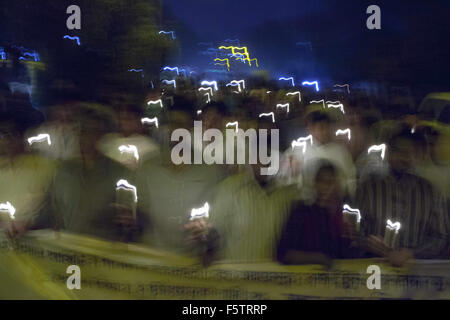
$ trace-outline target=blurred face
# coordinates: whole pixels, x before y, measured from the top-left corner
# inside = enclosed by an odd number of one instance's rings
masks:
[[[83,123],[83,125],[80,134],[79,140],[81,152],[86,156],[93,156],[97,155],[97,143],[101,137],[102,137],[103,133],[98,123],[94,121],[88,120]]]
[[[325,169],[320,169],[316,177],[315,186],[316,187],[317,203],[321,206],[326,206],[334,203],[336,199],[340,199],[342,196],[338,179],[336,174],[332,169],[323,168]]]
[[[314,123],[310,122],[307,124],[307,128],[308,132],[312,135],[314,140],[316,141],[316,140],[322,144],[328,143],[331,139],[331,137],[330,132],[331,128],[330,124],[326,121],[320,121]]]
[[[11,130],[13,131],[5,131],[0,133],[0,152],[8,156],[14,156],[19,154],[23,152],[24,151],[24,147],[23,136],[18,132]]]
[[[388,154],[389,163],[392,169],[396,171],[404,171],[408,169],[411,165],[412,159],[414,155],[414,146],[412,142],[408,140],[404,139],[396,139],[390,148]]]
[[[120,111],[118,114],[119,118],[118,121],[120,130],[123,134],[128,135],[139,132],[141,130],[141,126],[138,115],[132,112],[124,111]]]
[[[355,115],[349,116],[349,123],[348,125],[351,131],[351,138],[349,146],[352,156],[357,157],[365,149],[369,139],[369,128],[365,127],[361,122],[359,116]]]

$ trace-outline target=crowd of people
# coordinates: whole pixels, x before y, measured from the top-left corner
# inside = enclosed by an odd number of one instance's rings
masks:
[[[31,106],[29,94],[19,90],[13,91],[6,82],[1,88],[0,149],[0,202],[4,208],[0,215],[0,226],[9,237],[20,238],[32,230],[49,229],[91,236],[113,241],[141,243],[158,249],[196,256],[205,266],[217,261],[240,263],[275,261],[285,264],[320,264],[330,268],[333,259],[373,257],[385,257],[392,265],[399,266],[414,258],[450,259],[450,241],[448,120],[436,119],[397,104],[382,104],[373,96],[361,90],[341,90],[322,88],[318,93],[311,87],[292,87],[276,81],[249,81],[242,90],[220,81],[208,96],[200,88],[200,78],[185,78],[181,76],[176,79],[176,86],[162,83],[140,95],[116,88],[98,99],[88,99],[69,81],[55,80],[55,85],[47,89],[55,102],[38,110]],[[201,121],[204,129],[226,130],[226,124],[238,122],[239,129],[278,129],[280,138],[278,151],[279,169],[275,175],[261,175],[261,164],[174,164],[170,153],[177,142],[171,140],[171,133],[178,128],[193,130],[195,121]],[[191,210],[206,205],[209,214],[191,220]],[[292,142],[304,137],[303,146],[297,147]],[[289,102],[289,109],[275,107]],[[273,118],[259,115],[272,112]],[[373,151],[373,146],[384,146]]]

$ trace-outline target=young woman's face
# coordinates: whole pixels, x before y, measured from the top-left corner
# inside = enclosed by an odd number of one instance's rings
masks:
[[[330,203],[332,200],[343,197],[342,196],[339,183],[336,173],[332,170],[324,169],[320,169],[316,177],[315,185],[316,189],[317,201],[320,203]]]

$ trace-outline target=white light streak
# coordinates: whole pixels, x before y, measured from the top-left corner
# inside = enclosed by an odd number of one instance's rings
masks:
[[[118,147],[118,149],[122,155],[124,153],[129,153],[133,154],[136,160],[138,161],[139,159],[139,155],[138,148],[134,145],[122,145]]]
[[[242,85],[242,89],[246,90],[245,89],[245,80],[232,80],[231,83],[235,83],[239,85],[239,91],[241,91],[241,83]]]
[[[169,66],[163,68],[164,71],[170,70],[168,71],[176,71],[177,75],[179,75],[179,68],[177,67],[167,67]]]
[[[277,103],[276,108],[285,108],[287,109],[287,113],[289,113],[289,103],[285,103],[287,104],[278,104]]]
[[[334,87],[346,87],[347,89],[348,94],[350,94],[350,88],[349,90],[350,85],[348,84],[339,85],[341,84],[335,84]]]
[[[210,95],[213,96],[213,88],[211,87],[204,88],[202,87],[197,90],[199,91],[207,91],[209,90]]]
[[[298,95],[299,101],[300,103],[301,101],[301,92],[299,91],[295,91],[297,92],[290,92],[286,94],[287,96],[292,95]]]
[[[44,133],[33,137],[28,138],[28,143],[31,145],[36,142],[44,142],[42,141],[47,140],[48,145],[51,145],[51,139],[49,134]]]
[[[176,88],[176,80],[169,80],[171,81],[167,80],[162,80],[162,82],[163,82],[169,85],[169,84],[173,84],[174,88]]]
[[[211,99],[210,97],[210,93],[205,93],[205,94],[207,97],[207,103],[210,103]]]
[[[219,90],[218,89],[217,81],[205,81],[207,80],[201,82],[202,87],[203,86],[205,85],[206,86],[214,86],[215,91]]]
[[[307,85],[311,86],[314,85],[317,92],[319,91],[319,86],[318,81],[306,81],[302,82],[303,87],[304,86]]]
[[[166,31],[168,32],[164,31],[160,31],[159,34],[171,34],[173,40],[175,40],[176,36],[175,38],[175,32],[173,31]]]
[[[116,190],[123,189],[123,190],[132,191],[134,196],[134,202],[136,202],[137,204],[138,199],[137,195],[137,191],[136,187],[130,184],[127,180],[122,179],[118,181],[116,185]]]
[[[376,152],[381,151],[381,158],[384,160],[386,148],[386,146],[385,144],[382,144],[378,145],[374,145],[370,147],[369,146],[368,153],[369,155],[372,152]]]
[[[15,218],[15,214],[16,210],[13,205],[9,202],[5,202],[7,203],[0,203],[0,212],[8,213],[11,219],[14,220]]]
[[[226,124],[226,128],[233,126],[235,126],[235,131],[238,132],[238,121],[234,121],[236,122],[230,122]]]
[[[273,112],[269,112],[271,113],[263,113],[259,114],[259,118],[263,117],[264,116],[271,116],[272,118],[272,122],[275,123],[275,116]]]
[[[147,102],[147,105],[158,104],[158,102],[161,106],[162,109],[163,107],[163,103],[161,99],[157,99],[159,100],[151,100]]]
[[[388,218],[386,228],[390,230],[395,230],[396,235],[399,231],[401,227],[401,226],[400,222],[393,222],[389,219]]]
[[[306,137],[301,137],[296,140],[293,140],[291,144],[291,146],[293,150],[297,147],[303,147],[303,155],[306,151],[307,141],[310,140],[311,147],[313,144],[313,139],[312,135],[310,135]]]
[[[202,207],[198,208],[194,208],[191,210],[190,219],[191,220],[199,219],[204,218],[209,218],[209,210],[210,208],[208,202],[206,202]]]
[[[325,107],[325,100],[323,99],[321,100],[316,100],[310,101],[310,104],[317,103],[322,103],[324,109]]]
[[[344,209],[343,212],[345,214],[349,214],[356,215],[357,217],[357,222],[360,223],[361,219],[361,214],[359,209],[354,209],[349,206],[350,205],[344,204],[343,209]]]
[[[328,106],[327,104],[328,108],[336,108],[340,109],[343,114],[345,114],[344,108],[343,104],[328,104]]]
[[[343,135],[347,134],[348,135],[348,139],[350,142],[351,138],[351,131],[348,127],[347,129],[340,129],[336,131],[336,136]]]
[[[159,128],[159,124],[158,119],[157,117],[152,118],[144,117],[146,118],[142,118],[141,121],[142,124],[152,124],[154,123],[157,128]]]
[[[295,86],[294,79],[293,77],[280,77],[279,80],[282,81],[280,80],[290,81],[292,82],[292,86]]]

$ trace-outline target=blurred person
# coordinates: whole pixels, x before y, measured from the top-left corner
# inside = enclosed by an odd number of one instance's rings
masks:
[[[55,160],[67,160],[79,157],[80,155],[78,136],[78,128],[74,119],[75,115],[74,110],[77,107],[75,103],[69,101],[48,107],[46,112],[47,116],[47,120],[45,123],[28,134],[39,134],[43,133],[50,134],[52,145],[50,148],[44,144],[37,144],[35,149],[43,155]]]
[[[280,187],[275,185],[273,179],[266,175],[262,175],[260,170],[263,166],[258,163],[250,165],[242,165],[240,170],[226,179],[218,186],[211,204],[210,218],[206,221],[196,221],[185,226],[195,235],[209,235],[209,239],[205,240],[209,245],[208,257],[209,261],[218,260],[223,263],[241,263],[274,261],[276,257],[276,245],[289,212],[291,203],[300,196],[296,186],[291,185]],[[258,129],[270,130],[277,127],[271,121],[263,119],[258,120]],[[278,152],[273,148],[271,152]]]
[[[35,154],[28,152],[25,147],[25,139],[24,134],[26,125],[23,118],[15,116],[8,116],[3,114],[0,126],[0,202],[4,205],[9,203],[15,210],[13,219],[7,219],[5,212],[0,213],[1,217],[0,222],[10,236],[21,236],[28,230],[36,228],[41,224],[40,216],[47,206],[48,202],[48,191],[50,187],[55,168],[54,163]]]
[[[356,173],[358,184],[371,175],[375,174],[380,175],[384,175],[388,173],[388,164],[380,158],[379,154],[373,153],[368,153],[368,148],[372,145],[374,145],[375,139],[370,127],[376,122],[376,116],[364,110],[360,110],[356,109],[354,112],[349,113],[346,117],[348,122],[346,126],[350,129],[351,135],[351,139],[348,143],[349,149],[355,164]]]
[[[144,228],[141,242],[156,248],[174,252],[196,254],[200,249],[189,241],[191,234],[182,227],[189,221],[192,209],[202,207],[206,202],[211,203],[211,198],[214,189],[219,182],[224,179],[226,172],[220,165],[191,164],[174,164],[171,158],[171,149],[179,143],[171,140],[171,133],[177,129],[184,129],[191,131],[193,127],[193,117],[194,109],[192,103],[182,97],[175,97],[174,106],[169,109],[169,117],[167,125],[168,139],[162,146],[159,156],[144,164],[138,171],[138,188],[143,196],[139,204],[140,211],[144,213],[148,222]],[[191,153],[194,150],[192,146]]]
[[[130,101],[125,97],[117,97],[113,105],[116,112],[116,122],[118,126],[117,132],[108,133],[101,138],[98,144],[99,149],[104,155],[117,162],[134,171],[145,162],[154,157],[159,153],[159,146],[156,141],[144,134],[144,126],[141,120],[143,117],[143,112],[136,102]]]
[[[391,264],[399,266],[414,258],[437,258],[441,256],[446,244],[446,240],[449,230],[449,217],[445,197],[424,179],[410,173],[412,160],[415,155],[414,140],[409,130],[404,130],[391,138],[386,151],[390,167],[389,175],[382,177],[373,176],[362,184],[358,189],[356,197],[356,205],[360,209],[362,217],[361,227],[367,238],[366,245],[370,252],[386,257]],[[386,236],[387,230],[386,226],[388,218],[393,222],[400,222],[401,227],[397,237],[398,246],[387,243],[381,237]]]
[[[342,186],[339,182],[339,176],[335,167],[330,162],[321,162],[315,175],[314,186],[317,195],[314,203],[310,205],[299,202],[293,207],[280,239],[277,250],[277,260],[284,264],[320,264],[326,266],[327,268],[331,266],[331,259],[345,258],[350,256],[351,233],[351,227],[344,221],[342,212],[344,192],[343,193]]]
[[[136,227],[137,222],[124,218],[130,216],[129,212],[124,212],[115,206],[116,202],[116,190],[117,182],[124,178],[124,168],[101,154],[97,147],[98,141],[110,128],[112,122],[111,117],[101,112],[101,106],[83,105],[83,115],[80,120],[80,147],[81,157],[64,161],[55,176],[51,192],[51,210],[55,229],[95,236],[112,240],[129,240],[133,238],[131,227]],[[128,182],[135,185],[134,181]],[[125,224],[122,220],[127,220]]]
[[[414,173],[427,180],[435,187],[447,197],[447,205],[449,205],[450,193],[450,172],[449,168],[450,164],[448,153],[448,146],[450,134],[449,126],[443,124],[436,121],[419,121],[412,129],[414,137],[416,137],[416,148],[421,151],[421,156],[414,157],[414,161],[412,169]]]
[[[312,136],[312,145],[309,139],[304,150],[302,147],[290,148],[284,153],[281,162],[280,171],[278,176],[282,183],[295,183],[301,188],[303,198],[307,201],[314,202],[312,184],[314,179],[310,174],[315,170],[315,166],[322,160],[328,160],[334,164],[339,170],[343,177],[342,181],[345,192],[350,196],[354,195],[356,187],[356,178],[355,169],[352,158],[348,150],[334,141],[335,137],[335,129],[333,125],[332,113],[329,111],[325,112],[321,110],[323,105],[312,105],[310,106],[306,116],[306,132],[305,137]]]
[[[36,129],[33,133],[46,133],[50,135],[53,147],[49,148],[42,144],[38,144],[36,149],[42,154],[56,160],[66,160],[75,158],[80,156],[78,136],[78,128],[76,118],[78,103],[81,94],[79,90],[71,80],[57,79],[50,84],[48,91],[48,100],[49,106],[45,109],[46,117],[46,122]]]

